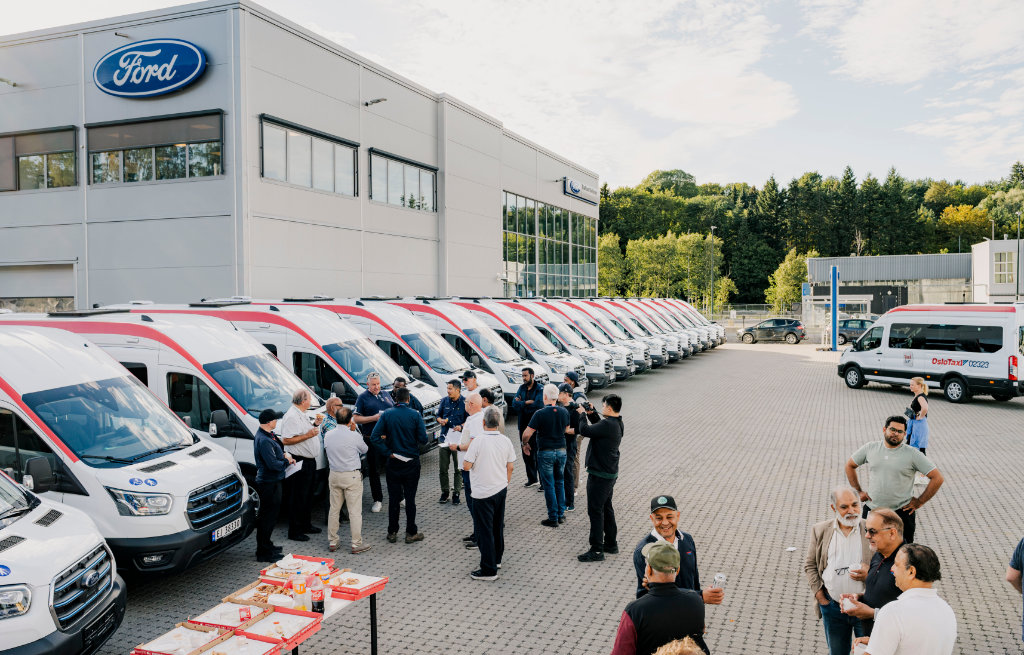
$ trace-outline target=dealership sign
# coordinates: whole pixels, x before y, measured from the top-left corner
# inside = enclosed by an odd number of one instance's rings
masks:
[[[205,54],[200,48],[189,42],[176,39],[151,39],[133,43],[116,49],[103,56],[96,64],[93,75],[95,84],[104,92],[115,96],[137,98],[157,96],[177,91],[198,79],[206,69],[207,61]]]
[[[563,181],[563,194],[574,197],[587,203],[597,205],[599,200],[599,191],[594,187],[582,182],[564,176]]]

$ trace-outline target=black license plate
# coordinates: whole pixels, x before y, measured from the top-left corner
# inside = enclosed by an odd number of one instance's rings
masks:
[[[103,644],[112,633],[117,626],[116,606],[113,605],[97,619],[83,630],[83,651],[90,652]]]

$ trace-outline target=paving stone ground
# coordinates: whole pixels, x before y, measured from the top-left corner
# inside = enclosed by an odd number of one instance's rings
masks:
[[[849,391],[835,372],[838,354],[817,352],[811,345],[731,344],[611,387],[623,397],[626,432],[615,498],[622,552],[598,564],[579,564],[574,556],[586,549],[588,521],[583,497],[564,525],[554,530],[538,524],[545,516],[543,495],[523,487],[522,461],[517,462],[507,510],[507,551],[498,582],[474,582],[467,575],[479,563],[475,552],[464,550],[459,539],[472,529],[466,506],[438,505],[437,454],[425,456],[418,498],[424,543],[386,543],[386,513],[369,514],[369,488],[364,497],[364,538],[374,549],[357,557],[340,550],[339,564],[363,573],[391,576],[379,602],[380,653],[584,654],[610,652],[621,610],[633,597],[632,547],[649,529],[649,499],[656,494],[673,494],[682,506],[681,527],[694,536],[704,583],[719,571],[728,575],[725,604],[707,610],[707,641],[713,653],[826,653],[820,622],[814,618],[803,566],[811,524],[828,517],[828,489],[844,480],[842,466],[857,446],[880,437],[884,416],[901,413],[911,398],[909,392],[878,385]],[[920,514],[917,541],[934,547],[941,559],[943,579],[937,588],[957,612],[959,653],[1021,654],[1021,597],[1003,581],[1009,557],[1024,532],[1024,443],[1021,436],[1024,399],[1001,404],[985,397],[960,406],[932,398],[930,455],[946,476],[946,484]],[[127,619],[101,652],[120,654],[200,612],[256,577],[254,537],[214,560],[181,574],[129,586]],[[301,648],[303,654],[369,653],[369,605],[363,600],[336,615]],[[283,524],[275,541],[298,554],[327,555],[326,537],[304,544],[285,541]]]

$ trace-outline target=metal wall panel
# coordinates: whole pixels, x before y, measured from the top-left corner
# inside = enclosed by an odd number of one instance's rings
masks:
[[[840,280],[844,283],[857,282],[899,281],[929,279],[971,279],[971,253],[960,254],[939,254],[814,258],[806,260],[811,283],[828,283],[830,267],[836,264],[839,268]]]

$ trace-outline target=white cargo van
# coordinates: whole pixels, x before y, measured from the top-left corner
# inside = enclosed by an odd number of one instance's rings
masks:
[[[149,573],[176,571],[214,555],[243,540],[252,529],[254,511],[247,494],[247,486],[230,454],[217,445],[203,442],[134,377],[96,345],[71,332],[28,325],[3,324],[0,330],[0,468],[47,498],[81,510],[93,519],[124,570]],[[43,489],[31,462],[45,462],[54,480]]]
[[[628,334],[632,337],[648,345],[650,349],[651,365],[653,369],[668,363],[668,348],[665,341],[647,334],[632,323],[629,319],[630,315],[623,310],[601,299],[579,300],[581,305],[591,308],[598,314],[603,313],[606,318],[620,330]]]
[[[609,354],[612,360],[613,373],[612,382],[623,381],[635,373],[635,367],[631,350],[625,346],[616,344],[613,339],[593,323],[583,314],[570,305],[560,302],[556,299],[540,298],[534,300],[559,315],[568,327],[587,343]]]
[[[607,299],[603,301],[623,311],[621,315],[647,336],[655,337],[665,342],[669,361],[676,361],[692,355],[696,350],[696,346],[690,346],[697,343],[697,339],[682,331],[677,332],[664,328],[639,308],[630,304],[623,299]]]
[[[710,330],[706,328],[685,324],[668,311],[656,304],[649,298],[634,298],[624,300],[627,305],[638,308],[646,313],[654,323],[666,331],[685,332],[688,336],[690,341],[691,353],[709,350],[713,344],[717,346],[717,338],[712,339]]]
[[[488,326],[484,321],[463,308],[441,300],[421,298],[390,302],[411,312],[436,331],[472,365],[494,375],[501,383],[506,402],[511,402],[522,382],[522,369],[528,366],[532,367],[539,383],[547,383],[550,377],[546,367],[525,360]]]
[[[707,326],[717,331],[719,345],[726,343],[726,333],[724,327],[716,323],[710,321],[699,312],[688,302],[678,299],[662,299],[662,303],[669,307],[673,307],[687,315],[695,324]]]
[[[691,329],[698,332],[702,347],[705,350],[717,347],[719,343],[719,332],[716,326],[699,323],[676,308],[671,307],[662,300],[651,298],[644,298],[637,301],[658,312],[667,321],[683,328]]]
[[[256,476],[253,443],[260,411],[269,408],[284,412],[290,408],[292,393],[301,388],[308,388],[257,341],[222,318],[98,309],[48,314],[0,314],[0,323],[55,327],[86,336],[129,370],[175,413],[202,437],[210,437],[231,453],[249,482]],[[308,414],[312,420],[324,402],[314,393]]]
[[[36,495],[0,471],[0,653],[7,655],[74,655],[95,653],[118,628],[124,618],[126,599],[125,583],[116,572],[115,559],[88,514]],[[47,466],[44,458],[36,457],[32,465],[37,489],[48,492]]]
[[[942,389],[946,399],[952,402],[964,402],[974,395],[989,395],[1000,401],[1010,400],[1022,393],[1018,377],[1018,367],[1024,333],[1024,304],[1011,305],[907,305],[888,311],[841,355],[837,371],[850,388],[859,388],[870,380],[894,385],[908,385],[912,377],[922,377],[930,388]]]
[[[609,337],[618,345],[628,348],[632,354],[634,368],[633,373],[639,373],[649,370],[652,366],[651,348],[648,344],[637,339],[616,324],[606,313],[588,305],[579,299],[557,301],[577,314],[585,316],[590,323]]]
[[[408,375],[364,335],[335,313],[313,307],[282,304],[253,304],[249,300],[206,300],[188,305],[157,305],[139,300],[124,306],[137,313],[168,313],[212,316],[229,322],[258,341],[315,392],[320,397],[327,398],[334,394],[349,406],[354,405],[359,394],[365,390],[366,376],[373,371],[379,373],[383,389],[390,390],[394,380]],[[427,432],[432,436],[441,429],[436,414],[442,398],[437,390],[418,380],[411,380],[407,386],[422,406]]]

